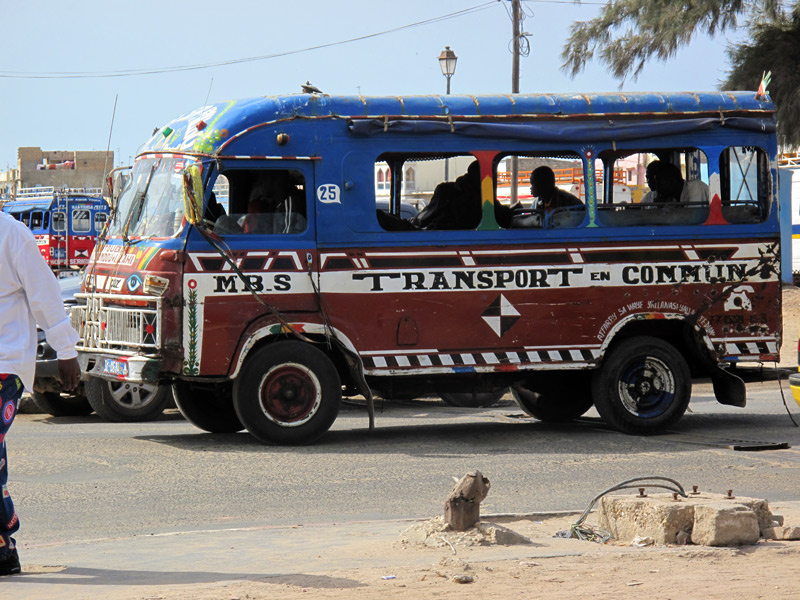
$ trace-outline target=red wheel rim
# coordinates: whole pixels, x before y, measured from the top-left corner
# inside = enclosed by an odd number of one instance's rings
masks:
[[[312,418],[319,408],[321,397],[321,389],[319,381],[315,374],[303,365],[292,363],[286,363],[276,366],[269,370],[263,378],[260,387],[260,402],[263,413],[269,420],[281,426],[292,427],[302,425]]]

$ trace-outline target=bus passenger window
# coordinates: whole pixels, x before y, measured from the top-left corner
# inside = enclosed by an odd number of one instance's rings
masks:
[[[104,227],[108,217],[106,213],[101,212],[97,212],[94,216],[94,226],[95,230],[98,234],[102,233]]]
[[[80,209],[78,210],[73,210],[72,215],[72,222],[73,230],[78,233],[90,232],[92,223],[90,216],[90,211],[85,209]]]
[[[31,216],[31,226],[30,224],[31,229],[37,229],[37,230],[42,228],[43,220],[43,213],[40,211],[34,211]]]
[[[601,223],[608,226],[670,226],[699,225],[707,220],[709,207],[708,165],[705,153],[695,148],[665,148],[634,151],[628,150],[604,151],[599,154],[603,167],[597,170],[602,182],[598,178],[598,190],[602,189],[602,194],[598,194],[598,218]]]
[[[294,170],[263,170],[257,171],[231,170],[225,172],[229,188],[229,214],[220,214],[214,224],[214,231],[223,235],[238,234],[284,234],[301,233],[307,229],[307,205],[305,183],[302,173]]]
[[[53,213],[53,217],[52,221],[53,231],[57,232],[61,232],[65,231],[66,227],[66,222],[65,213],[58,211]]]
[[[545,228],[572,228],[581,226],[585,217],[585,192],[583,162],[574,151],[541,154],[505,155],[495,162],[495,183],[497,203],[495,213],[498,224],[504,228]],[[516,180],[516,202],[513,197]]]
[[[729,147],[720,156],[720,179],[722,198],[722,214],[729,223],[759,223],[767,218],[770,207],[770,171],[766,153],[761,148],[745,147]]]
[[[399,155],[389,153],[380,156],[374,166],[375,176],[376,218],[381,228],[390,231],[415,230],[474,230],[480,225],[482,214],[482,203],[480,183],[480,165],[474,156],[466,154],[446,156],[420,153]]]

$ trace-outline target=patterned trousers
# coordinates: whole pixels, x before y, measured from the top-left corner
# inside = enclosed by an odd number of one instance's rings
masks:
[[[0,558],[9,553],[15,546],[15,540],[10,536],[19,529],[19,521],[7,488],[8,475],[7,456],[5,440],[6,435],[15,417],[19,401],[23,391],[23,384],[17,376],[12,374],[0,374],[0,416],[0,493],[2,497],[0,497]]]

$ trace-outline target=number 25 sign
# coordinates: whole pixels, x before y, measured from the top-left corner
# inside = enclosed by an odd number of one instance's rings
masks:
[[[340,198],[340,189],[338,185],[332,184],[324,184],[317,187],[317,200],[322,203],[341,203]]]

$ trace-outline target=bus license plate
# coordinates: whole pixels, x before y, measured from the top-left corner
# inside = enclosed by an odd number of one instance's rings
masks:
[[[113,359],[104,359],[104,365],[103,370],[104,374],[114,375],[120,377],[128,377],[128,367],[127,362]]]

